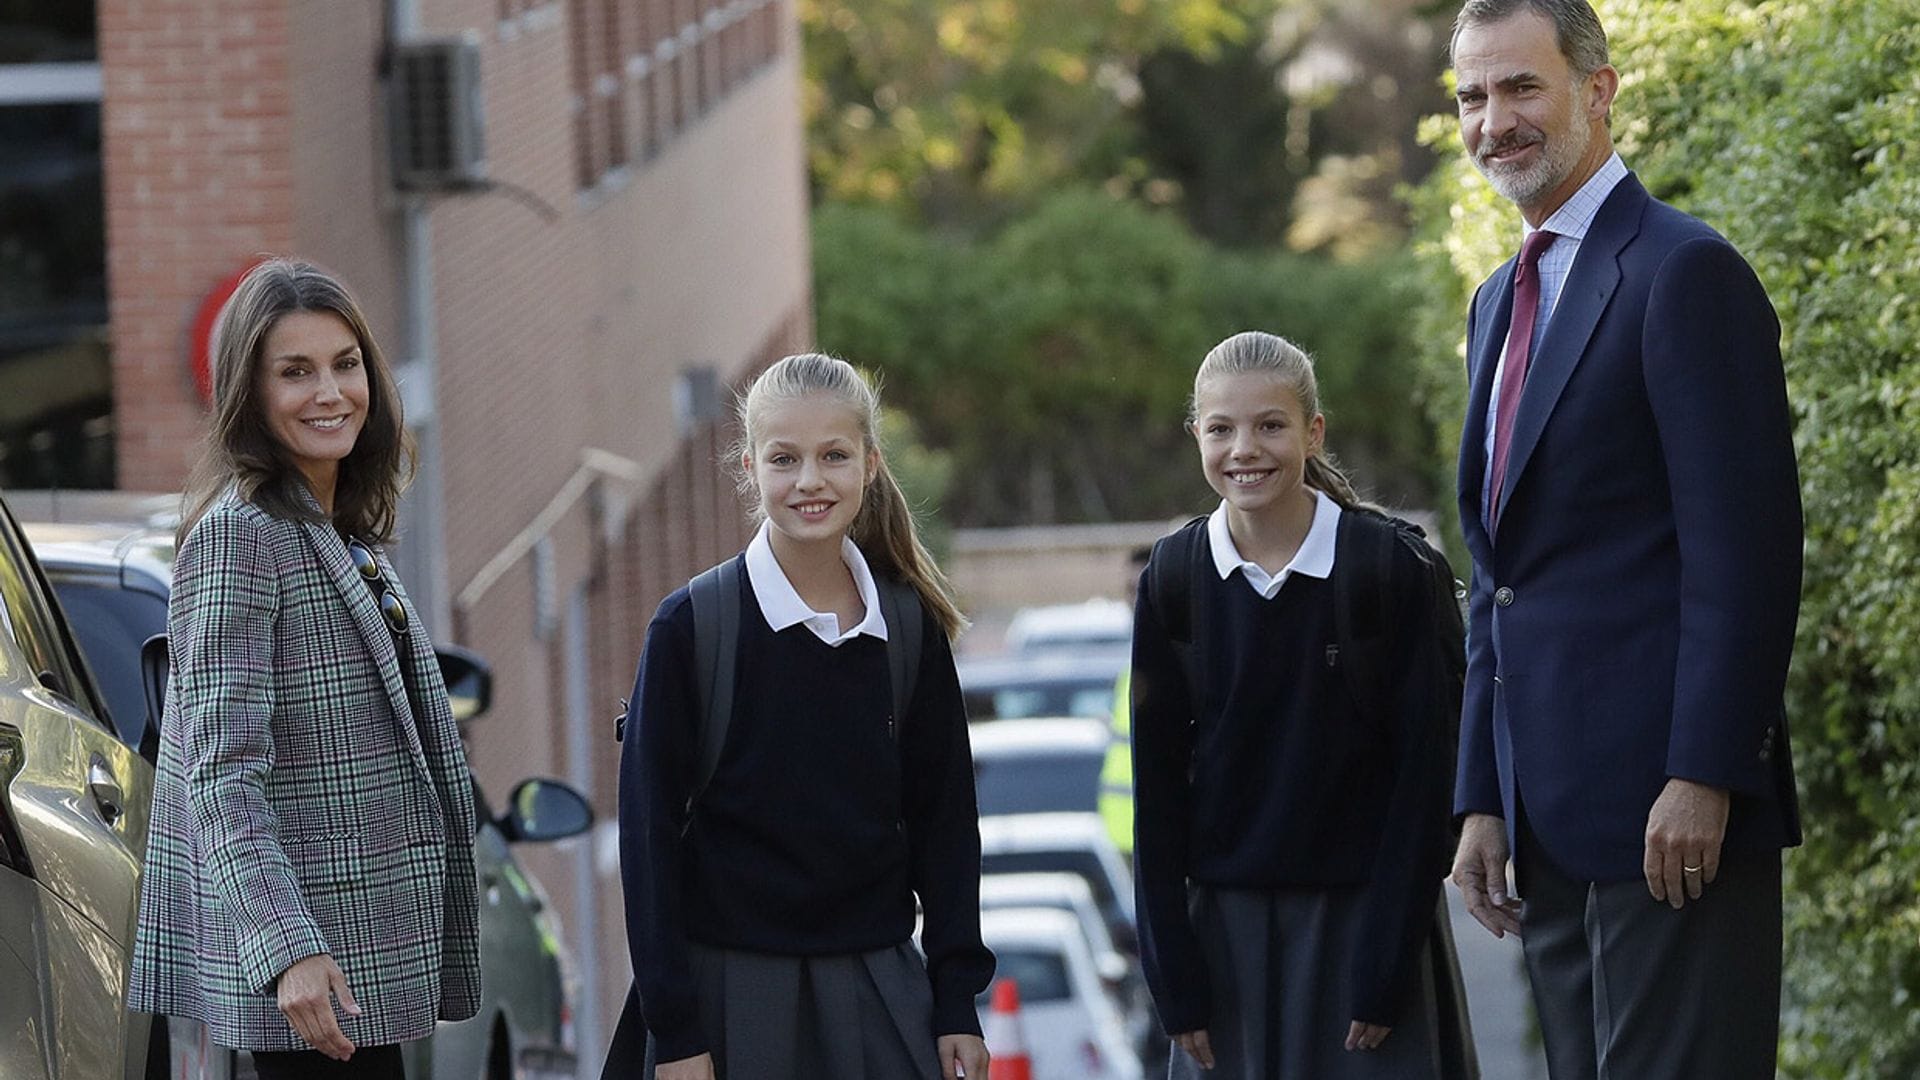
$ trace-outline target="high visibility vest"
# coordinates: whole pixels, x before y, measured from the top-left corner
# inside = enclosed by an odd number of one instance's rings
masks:
[[[1099,812],[1113,841],[1122,853],[1131,856],[1134,842],[1134,801],[1130,730],[1130,668],[1122,671],[1116,682],[1110,727],[1110,739],[1101,774],[1099,801]]]

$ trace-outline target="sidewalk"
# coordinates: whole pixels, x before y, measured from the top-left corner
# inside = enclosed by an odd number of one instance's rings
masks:
[[[1481,1066],[1482,1080],[1547,1080],[1546,1064],[1538,1045],[1532,1006],[1522,964],[1520,941],[1515,937],[1496,939],[1466,913],[1457,889],[1448,884],[1446,890],[1457,949],[1468,996],[1471,1021]]]

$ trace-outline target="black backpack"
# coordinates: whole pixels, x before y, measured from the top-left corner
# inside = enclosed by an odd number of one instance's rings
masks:
[[[1446,556],[1429,544],[1420,526],[1367,507],[1346,508],[1340,516],[1341,557],[1335,561],[1332,577],[1335,601],[1336,642],[1328,663],[1342,670],[1349,690],[1363,715],[1384,721],[1388,703],[1382,692],[1391,681],[1381,668],[1387,625],[1392,618],[1393,600],[1388,591],[1397,545],[1413,552],[1427,569],[1431,583],[1434,621],[1445,674],[1442,703],[1456,744],[1466,668],[1464,619],[1465,585],[1455,576]],[[1194,701],[1194,717],[1200,715],[1198,665],[1193,630],[1199,616],[1193,581],[1213,570],[1204,514],[1155,542],[1146,573],[1156,611],[1180,657]]]
[[[732,716],[741,611],[740,561],[732,557],[696,576],[689,584],[695,631],[696,695],[700,708],[700,756],[688,801],[689,818],[693,804],[715,773]],[[892,701],[889,734],[897,741],[915,689],[922,647],[923,611],[918,594],[912,586],[885,576],[874,575],[886,626]],[[639,1071],[647,1053],[647,1033],[635,984],[631,985],[616,1024],[602,1076],[605,1080]],[[615,723],[615,741],[623,740],[631,704],[623,699]]]

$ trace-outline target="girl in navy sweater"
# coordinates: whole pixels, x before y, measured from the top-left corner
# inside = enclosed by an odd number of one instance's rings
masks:
[[[980,938],[978,891],[980,849],[970,750],[948,637],[964,624],[880,452],[877,395],[845,361],[811,353],[782,359],[757,378],[739,405],[741,489],[755,496],[762,527],[738,561],[739,633],[731,718],[710,779],[695,792],[703,719],[696,686],[694,606],[686,587],[662,602],[647,632],[621,766],[620,843],[629,940],[639,1007],[651,1036],[645,1063],[628,1061],[608,1073],[674,1080],[813,1078],[986,1078],[987,1057],[973,1000],[992,978],[993,959]],[[888,640],[907,636],[887,624],[879,598],[880,576],[912,586],[922,645],[905,714],[895,718]],[[924,963],[911,944],[917,896],[924,913]]]
[[[1431,572],[1414,547],[1393,542],[1382,655],[1393,678],[1371,710],[1357,700],[1339,654],[1333,576],[1361,530],[1396,527],[1358,502],[1348,481],[1327,458],[1311,360],[1293,345],[1269,333],[1248,332],[1229,337],[1208,354],[1196,375],[1189,419],[1206,479],[1223,500],[1212,514],[1158,545],[1155,559],[1183,559],[1187,596],[1155,595],[1172,574],[1149,564],[1138,593],[1131,693],[1137,809],[1136,856],[1143,960],[1161,1020],[1178,1045],[1171,1073],[1262,1080],[1437,1080],[1442,1074],[1441,1032],[1428,947],[1445,870],[1450,767]]]

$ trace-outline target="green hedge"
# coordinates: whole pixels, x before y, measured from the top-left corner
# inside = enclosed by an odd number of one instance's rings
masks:
[[[1920,1077],[1920,509],[1920,137],[1920,6],[1911,0],[1728,3],[1723,0],[1601,0],[1623,86],[1613,125],[1623,155],[1654,193],[1702,216],[1732,239],[1756,266],[1781,314],[1807,525],[1806,580],[1789,705],[1807,829],[1806,846],[1789,856],[1784,1074],[1800,1078]],[[1422,234],[1424,379],[1434,404],[1441,460],[1452,461],[1462,390],[1463,313],[1469,288],[1518,245],[1518,220],[1461,161],[1450,116],[1426,130],[1455,157],[1410,197]]]
[[[1178,218],[1097,192],[1071,191],[1049,197],[1032,214],[981,240],[932,234],[881,209],[828,205],[815,213],[813,228],[818,341],[825,347],[884,374],[888,402],[911,414],[924,441],[948,454],[952,471],[942,511],[954,524],[981,525],[1149,519],[1187,513],[1208,504],[1193,447],[1181,427],[1193,371],[1210,345],[1239,329],[1264,328],[1289,336],[1316,355],[1331,445],[1376,494],[1401,505],[1432,506],[1433,488],[1426,458],[1432,435],[1407,397],[1419,366],[1406,315],[1418,298],[1406,256],[1354,265],[1286,254],[1225,252],[1195,237]]]

